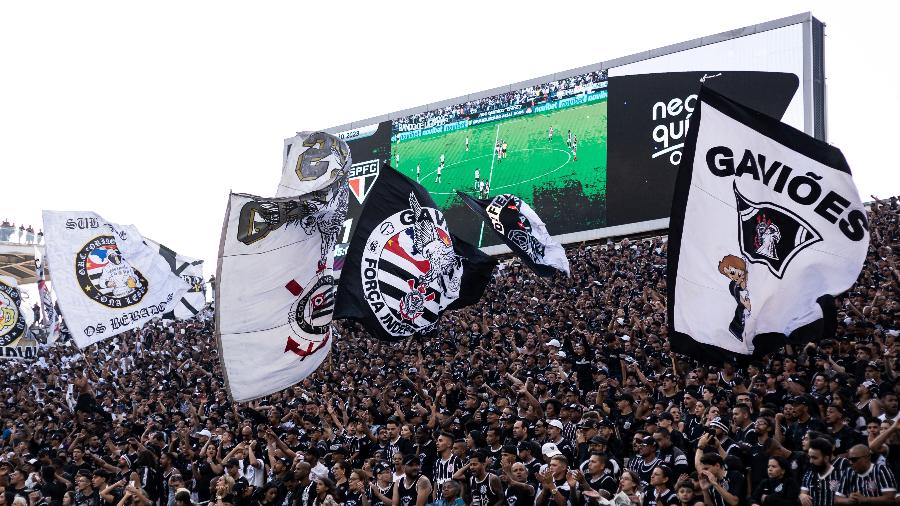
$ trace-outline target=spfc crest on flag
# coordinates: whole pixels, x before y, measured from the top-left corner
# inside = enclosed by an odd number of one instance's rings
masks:
[[[733,185],[739,220],[739,243],[743,254],[750,262],[766,265],[771,273],[778,278],[782,278],[791,260],[805,248],[822,240],[822,236],[805,220],[784,207],[769,202],[754,203],[741,194],[736,185]]]
[[[350,190],[360,205],[362,204],[377,179],[380,172],[380,161],[377,159],[367,161],[358,163],[351,165],[348,181]]]

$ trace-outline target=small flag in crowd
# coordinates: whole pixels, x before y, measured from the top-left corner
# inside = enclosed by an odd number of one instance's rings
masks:
[[[340,159],[331,159],[316,171],[332,182],[324,187],[312,181],[312,185],[281,185],[278,191],[290,195],[280,198],[263,198],[242,194],[231,194],[220,247],[216,289],[216,310],[217,330],[228,389],[234,402],[248,401],[287,388],[312,374],[324,360],[331,348],[333,337],[331,325],[335,303],[333,266],[336,241],[347,211],[349,200],[347,173],[351,158],[348,154]],[[313,133],[308,142],[341,153],[350,153],[345,143],[330,135]],[[308,143],[301,139],[296,142],[302,146]]]
[[[133,225],[121,226],[107,221],[94,212],[71,212],[43,211],[47,257],[53,270],[54,289],[68,329],[76,343],[81,348],[132,329],[141,327],[154,318],[159,318],[172,309],[190,287],[178,276],[174,274],[159,254],[146,244],[137,229]]]
[[[540,276],[550,276],[558,272],[569,274],[569,264],[562,246],[551,238],[544,223],[531,207],[520,198],[510,194],[502,194],[488,200],[475,199],[461,192],[456,191],[464,203],[484,220],[523,261],[531,269]]]
[[[479,300],[490,280],[496,262],[473,246],[453,236],[444,217],[425,188],[385,165],[372,188],[349,246],[338,290],[335,317],[352,319],[362,322],[368,331],[380,339],[393,341],[419,333],[429,332],[435,327],[442,311],[468,306]]]
[[[721,362],[727,358],[759,356],[788,344],[820,339],[834,329],[833,297],[853,285],[865,260],[869,239],[867,217],[843,154],[839,150],[800,131],[704,88],[693,116],[677,180],[670,225],[668,265],[668,303],[671,349],[710,363]]]
[[[35,262],[37,282],[42,311],[43,311],[44,323],[48,328],[48,332],[46,342],[49,345],[54,343],[60,338],[60,325],[49,287],[46,281],[46,276],[43,255],[40,248],[35,245]]]
[[[35,359],[37,354],[37,341],[32,337],[24,314],[21,310],[21,296],[17,283],[14,278],[6,276],[0,276],[0,351],[2,351],[1,359]]]
[[[203,261],[179,254],[165,246],[149,239],[145,238],[145,242],[161,256],[170,268],[172,273],[181,277],[190,288],[172,310],[162,316],[166,319],[177,319],[181,320],[191,318],[206,306],[206,293],[203,275]]]

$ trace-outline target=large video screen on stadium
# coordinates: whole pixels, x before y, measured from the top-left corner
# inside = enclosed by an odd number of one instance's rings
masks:
[[[648,53],[656,56],[626,58],[554,76],[549,80],[507,86],[502,93],[474,93],[463,101],[439,104],[411,115],[388,115],[368,124],[330,129],[349,142],[354,162],[350,175],[351,205],[342,235],[346,242],[372,184],[387,163],[427,188],[447,218],[453,233],[480,247],[498,246],[499,241],[460,200],[456,190],[481,199],[509,192],[523,198],[545,220],[551,233],[564,243],[665,227],[684,139],[700,87],[706,86],[810,133],[814,133],[813,96],[810,62],[814,17],[802,15]]]

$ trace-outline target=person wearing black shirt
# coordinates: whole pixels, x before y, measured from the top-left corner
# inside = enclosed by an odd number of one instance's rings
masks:
[[[681,449],[673,445],[671,435],[667,429],[659,428],[652,435],[658,446],[658,457],[662,463],[671,468],[675,475],[677,477],[687,473],[689,469],[687,457]]]
[[[796,481],[789,476],[788,469],[789,464],[785,458],[775,456],[769,459],[768,470],[768,477],[753,491],[751,506],[795,506],[800,492],[800,488]]]
[[[504,486],[504,495],[507,506],[534,506],[535,490],[533,486],[527,483],[528,477],[528,471],[524,464],[520,462],[516,462],[508,466],[504,465],[503,472],[500,478]]]
[[[586,483],[587,487],[598,492],[606,490],[611,498],[616,494],[618,487],[618,481],[613,473],[607,465],[607,456],[604,452],[594,451],[591,455],[587,462],[587,472],[581,475]]]
[[[431,477],[435,470],[435,464],[437,460],[437,451],[435,442],[428,427],[424,425],[419,425],[416,430],[415,435],[416,440],[415,451],[419,458],[421,463],[421,471],[423,475]]]
[[[565,455],[569,462],[575,462],[576,455],[576,451],[572,443],[567,439],[562,436],[563,426],[562,421],[555,419],[547,420],[548,441],[555,444],[557,449]]]
[[[673,472],[671,468],[665,465],[660,465],[653,469],[650,479],[650,484],[651,488],[645,492],[642,505],[645,506],[678,506],[679,502],[675,492],[671,488],[671,483]]]
[[[734,440],[738,443],[745,443],[749,445],[755,444],[757,440],[757,436],[755,431],[755,427],[751,419],[751,407],[745,404],[737,404],[732,411],[732,423],[734,431]]]
[[[73,506],[101,506],[103,502],[99,495],[98,491],[93,489],[91,483],[91,476],[86,471],[82,471],[75,477],[75,498]],[[8,502],[13,503],[10,499]]]
[[[56,469],[52,466],[43,466],[41,469],[41,484],[39,488],[43,496],[48,499],[54,504],[61,504],[64,495],[67,489],[70,484],[59,479],[56,475]]]
[[[27,471],[22,467],[15,468],[8,474],[8,484],[6,487],[7,502],[11,504],[16,496],[21,496],[27,500],[26,485]],[[90,475],[86,476],[90,479]]]
[[[394,506],[425,506],[432,491],[431,481],[428,478],[420,474],[420,464],[417,455],[408,455],[403,459],[404,469],[404,474],[394,488],[393,499]]]
[[[383,462],[379,462],[374,465],[373,470],[376,477],[375,483],[371,486],[370,490],[372,495],[372,506],[391,506],[395,484],[392,479],[392,474],[390,466]]]
[[[411,442],[400,435],[399,422],[394,418],[390,418],[385,425],[388,432],[389,442],[388,447],[389,455],[387,455],[388,460],[391,460],[396,453],[406,456],[414,453],[414,447]]]
[[[498,506],[504,499],[504,495],[501,482],[498,476],[488,472],[486,466],[488,454],[483,448],[474,452],[466,465],[461,468],[454,474],[453,479],[465,483],[470,500],[469,504],[473,506]]]
[[[637,453],[627,464],[627,468],[636,473],[640,478],[642,486],[648,487],[653,469],[661,464],[661,460],[657,457],[657,448],[656,441],[650,436],[645,436],[639,433],[634,436],[634,442]]]
[[[805,433],[811,430],[825,432],[825,425],[817,418],[811,416],[810,407],[816,405],[814,399],[808,395],[801,395],[791,399],[790,403],[792,404],[796,420],[789,427],[785,437],[785,446],[793,450],[799,450],[802,446],[802,438]]]
[[[832,404],[826,409],[825,422],[828,427],[828,433],[834,441],[835,455],[840,456],[846,454],[849,448],[862,441],[857,432],[847,425],[842,406]]]
[[[703,493],[704,503],[708,506],[737,506],[745,495],[746,481],[739,473],[726,473],[722,457],[716,453],[706,453],[701,456],[698,468],[698,477]]]
[[[364,476],[360,474],[362,471],[354,471],[350,473],[349,482],[349,486],[343,502],[343,506],[369,506],[368,493]]]

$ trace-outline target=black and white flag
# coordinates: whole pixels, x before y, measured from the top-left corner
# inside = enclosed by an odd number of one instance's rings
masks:
[[[190,287],[190,288],[172,310],[164,314],[162,318],[172,320],[177,319],[181,320],[191,318],[206,306],[206,292],[203,274],[203,261],[179,254],[164,245],[158,243],[147,238],[144,238],[145,243],[158,253],[169,266],[173,274],[180,276]]]
[[[699,95],[678,176],[670,223],[668,258],[668,298],[669,336],[672,350],[712,363],[732,357],[759,356],[790,344],[820,339],[834,327],[833,297],[849,288],[856,281],[865,259],[869,241],[867,218],[845,158],[839,150],[778,121],[704,88]]]
[[[503,194],[485,200],[473,198],[457,190],[457,193],[465,204],[483,219],[523,261],[531,269],[540,276],[551,276],[559,271],[569,276],[569,264],[562,246],[551,238],[544,223],[528,204],[515,195]]]
[[[37,359],[38,344],[30,332],[25,316],[22,312],[21,307],[22,296],[15,279],[7,276],[0,276],[0,359]]]
[[[468,306],[479,300],[491,278],[495,260],[451,234],[446,220],[425,188],[385,165],[373,186],[350,242],[337,293],[335,317],[360,321],[369,332],[382,340],[393,341],[419,333],[426,333],[434,329],[443,311]]]

